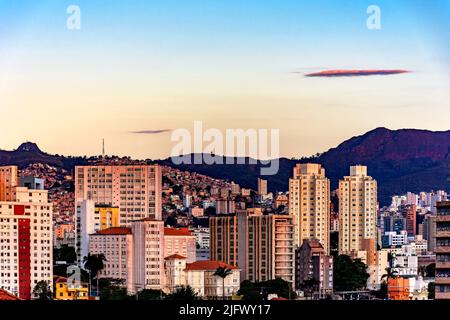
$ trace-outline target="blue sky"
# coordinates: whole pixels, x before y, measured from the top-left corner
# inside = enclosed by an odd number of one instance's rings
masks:
[[[127,154],[138,157],[164,157],[171,151],[170,134],[138,135],[131,131],[190,128],[194,120],[203,120],[206,126],[220,128],[281,128],[281,154],[288,156],[301,156],[323,151],[350,137],[382,125],[394,129],[408,127],[447,131],[450,118],[449,72],[450,68],[450,1],[424,0],[367,1],[363,0],[275,1],[190,1],[28,1],[0,0],[0,94],[0,108],[17,121],[0,127],[0,148],[11,149],[26,139],[35,141],[49,152],[71,154],[98,154],[101,138],[106,138],[110,153]],[[325,79],[306,79],[302,74],[329,69],[411,69],[409,74],[380,77]],[[81,31],[66,30],[66,9],[71,3],[81,7]],[[366,29],[367,7],[373,3],[381,8],[382,30]]]

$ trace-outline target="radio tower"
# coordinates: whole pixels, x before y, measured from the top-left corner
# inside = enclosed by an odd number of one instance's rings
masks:
[[[105,158],[105,140],[103,137],[102,142],[102,157]]]

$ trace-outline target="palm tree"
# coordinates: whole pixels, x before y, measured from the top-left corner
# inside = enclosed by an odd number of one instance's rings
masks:
[[[89,281],[91,286],[92,276],[95,275],[97,283],[97,297],[99,294],[99,277],[98,273],[105,268],[103,263],[107,261],[104,255],[105,254],[97,254],[91,255],[89,252],[88,255],[83,258],[83,261],[85,269],[89,271]]]
[[[385,269],[386,273],[382,275],[381,279],[382,281],[385,277],[387,281],[390,279],[394,279],[398,277],[398,272],[392,268],[390,267],[389,267]]]
[[[233,271],[232,270],[225,267],[218,267],[213,275],[222,278],[222,299],[225,300],[225,279],[230,275],[231,275]]]

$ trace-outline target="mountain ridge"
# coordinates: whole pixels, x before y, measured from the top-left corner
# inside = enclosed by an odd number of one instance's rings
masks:
[[[359,164],[368,166],[368,174],[377,179],[379,187],[379,197],[381,205],[386,205],[392,195],[404,193],[408,191],[416,192],[437,189],[450,189],[449,175],[450,163],[450,131],[436,131],[416,129],[405,129],[393,130],[383,127],[379,127],[360,135],[349,138],[333,148],[316,156],[297,159],[279,158],[279,170],[276,176],[266,176],[270,191],[286,191],[288,187],[288,182],[296,163],[314,162],[320,164],[325,168],[327,176],[330,180],[332,189],[337,188],[338,182],[343,176],[348,175],[350,166]],[[154,162],[189,171],[193,171],[216,178],[232,180],[244,187],[256,188],[256,182],[262,164],[248,164],[248,156],[245,164],[224,165],[216,164],[211,165],[201,164],[173,164],[171,158],[156,160]],[[72,170],[75,165],[87,164],[88,158],[84,157],[67,157],[56,155],[51,155],[41,151],[36,143],[26,142],[13,151],[0,150],[0,165],[16,164],[20,167],[24,167],[31,163],[40,162]]]

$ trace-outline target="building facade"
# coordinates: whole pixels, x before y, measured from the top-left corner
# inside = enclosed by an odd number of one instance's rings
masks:
[[[293,176],[289,181],[289,214],[294,217],[295,231],[295,245],[299,248],[302,244],[304,239],[318,239],[328,255],[329,251],[330,223],[330,181],[325,175],[325,169],[318,164],[307,163],[305,164],[297,164],[293,170]]]
[[[122,166],[79,166],[75,167],[75,200],[76,206],[86,200],[91,200],[96,204],[105,205],[111,207],[118,207],[120,214],[120,225],[129,227],[132,221],[148,218],[152,218],[158,220],[162,220],[161,209],[161,201],[162,179],[161,168],[157,165],[126,165]]]
[[[436,245],[435,249],[436,257],[436,278],[435,299],[450,299],[450,200],[436,203],[437,212],[436,219]]]
[[[361,251],[362,241],[366,239],[377,239],[377,228],[376,224],[377,216],[377,182],[371,177],[367,175],[367,166],[350,166],[350,175],[339,181],[339,254],[353,254],[351,253]]]

